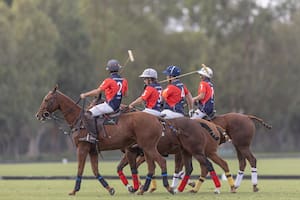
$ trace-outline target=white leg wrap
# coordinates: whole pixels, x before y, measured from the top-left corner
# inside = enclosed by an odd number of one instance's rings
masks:
[[[173,188],[177,188],[179,181],[179,174],[175,173],[174,173],[171,186]]]
[[[185,171],[183,170],[178,173],[178,177],[181,179],[183,179],[185,175]]]
[[[234,184],[237,189],[241,184],[244,174],[244,172],[239,170],[237,174],[237,176],[235,180],[235,184]]]
[[[257,168],[251,168],[251,180],[253,185],[257,185],[258,181],[257,174]]]

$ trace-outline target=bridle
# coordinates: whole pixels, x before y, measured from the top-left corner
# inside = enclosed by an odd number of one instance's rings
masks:
[[[66,135],[70,135],[72,132],[73,127],[77,124],[78,120],[81,118],[84,111],[84,109],[80,112],[80,114],[69,127],[71,130],[72,131],[67,131],[63,128],[62,127],[63,124],[65,124],[65,120],[61,117],[56,115],[55,112],[51,112],[48,110],[53,110],[54,104],[57,99],[54,95],[58,95],[56,93],[51,95],[53,95],[47,102],[47,106],[45,106],[43,113],[41,115],[44,120],[53,120],[56,125],[61,132]],[[64,115],[67,115],[71,113],[73,109],[74,108],[71,108],[64,113]],[[81,99],[80,97],[76,102],[75,104],[77,105],[80,103]],[[85,101],[85,98],[83,101],[83,107],[81,108],[84,108]]]

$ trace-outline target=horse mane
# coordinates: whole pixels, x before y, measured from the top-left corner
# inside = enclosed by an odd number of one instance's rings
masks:
[[[63,96],[63,98],[67,99],[67,100],[80,108],[82,107],[79,105],[72,99],[71,98],[60,91],[58,90],[54,91],[59,94],[61,96]]]

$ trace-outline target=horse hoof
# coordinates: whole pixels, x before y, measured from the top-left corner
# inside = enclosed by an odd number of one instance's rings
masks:
[[[76,192],[74,189],[73,191],[68,194],[71,196],[75,196]]]
[[[192,189],[193,190],[188,191],[191,193],[197,193],[197,191]]]
[[[115,193],[115,192],[114,188],[110,188],[109,191],[109,193],[112,197]]]
[[[214,194],[220,194],[221,193],[219,188],[217,188],[214,190]]]
[[[128,190],[130,193],[134,193],[138,190],[134,189],[131,185],[130,187],[129,185]]]
[[[139,195],[143,195],[145,193],[143,192],[145,191],[141,190],[136,194]]]
[[[232,193],[236,193],[236,189],[234,185],[233,187],[232,185],[230,193],[231,192]]]
[[[157,189],[155,188],[151,188],[149,192],[152,193]]]
[[[258,185],[253,185],[253,192],[258,192],[259,190],[260,189],[256,186]]]
[[[173,194],[172,195],[176,194],[176,193],[172,187],[168,187],[167,189],[169,193]]]
[[[195,187],[195,182],[191,182],[187,184],[190,185],[188,186]]]

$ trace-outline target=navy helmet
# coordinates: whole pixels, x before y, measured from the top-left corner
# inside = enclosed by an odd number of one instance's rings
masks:
[[[173,77],[179,76],[181,73],[181,69],[177,66],[169,66],[162,72],[168,76],[172,76]]]
[[[114,59],[112,59],[108,61],[106,66],[106,70],[110,71],[111,72],[115,72],[119,71],[119,70],[121,67],[118,61]]]

